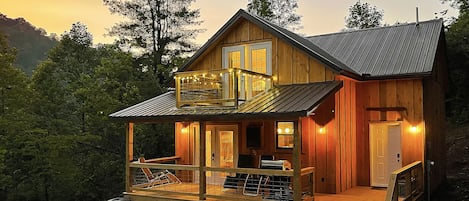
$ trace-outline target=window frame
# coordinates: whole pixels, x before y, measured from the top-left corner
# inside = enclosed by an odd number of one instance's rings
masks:
[[[279,149],[288,150],[292,150],[294,146],[294,133],[299,131],[295,131],[295,127],[296,121],[286,120],[282,121],[276,121],[275,123],[275,127],[276,143],[276,148]],[[292,125],[292,132],[288,134],[280,134],[278,131],[279,127],[279,123],[291,123]],[[291,148],[290,146],[279,146],[279,139],[280,135],[291,135],[292,144]]]
[[[266,49],[266,75],[272,75],[272,41],[267,41],[265,42],[251,43],[247,44],[231,46],[222,47],[222,69],[228,69],[229,66],[228,61],[228,53],[240,51],[240,69],[244,69],[247,70],[252,71],[252,51],[262,49]],[[241,87],[240,92],[240,99],[251,99],[253,94],[252,89],[252,80],[248,78],[241,78],[239,81],[241,85],[246,87]],[[228,98],[228,93],[224,91],[224,96]],[[225,75],[223,80],[228,80],[227,74]],[[266,85],[270,85],[270,83],[266,83]]]

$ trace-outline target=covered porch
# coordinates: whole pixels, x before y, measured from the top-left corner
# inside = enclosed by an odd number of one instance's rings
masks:
[[[283,86],[277,86],[236,107],[192,106],[176,108],[176,93],[170,92],[112,114],[111,117],[125,121],[127,125],[126,140],[126,187],[125,194],[134,200],[240,200],[312,200],[317,192],[339,193],[338,189],[341,167],[336,165],[338,155],[335,151],[336,129],[334,110],[334,94],[343,86],[341,81]],[[134,124],[155,124],[163,122],[175,124],[175,155],[156,159],[138,159],[134,152]],[[246,156],[250,162],[246,165]],[[265,159],[261,156],[272,156]]]

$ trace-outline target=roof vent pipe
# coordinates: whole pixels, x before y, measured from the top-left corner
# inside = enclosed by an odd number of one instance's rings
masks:
[[[418,7],[416,7],[416,26],[419,26],[419,20]]]

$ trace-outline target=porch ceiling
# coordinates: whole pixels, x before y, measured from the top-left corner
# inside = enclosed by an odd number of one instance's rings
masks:
[[[262,94],[255,98],[242,104],[238,108],[228,107],[192,107],[176,108],[176,101],[175,92],[171,91],[109,115],[111,118],[129,121],[158,122],[191,121],[226,121],[243,119],[294,118],[306,116],[311,112],[330,95],[335,94],[342,86],[342,81],[329,81],[316,83],[275,86],[267,92]]]

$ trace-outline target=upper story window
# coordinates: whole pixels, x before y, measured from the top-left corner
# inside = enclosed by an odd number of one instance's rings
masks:
[[[223,69],[234,68],[238,68],[247,70],[262,74],[268,75],[272,75],[272,46],[271,42],[261,42],[263,43],[258,43],[243,45],[236,46],[224,47],[222,53]],[[270,86],[270,80],[267,81],[260,77],[252,76],[240,76],[240,79],[238,83],[238,91],[240,99],[249,99],[264,91],[268,89],[266,86]]]

